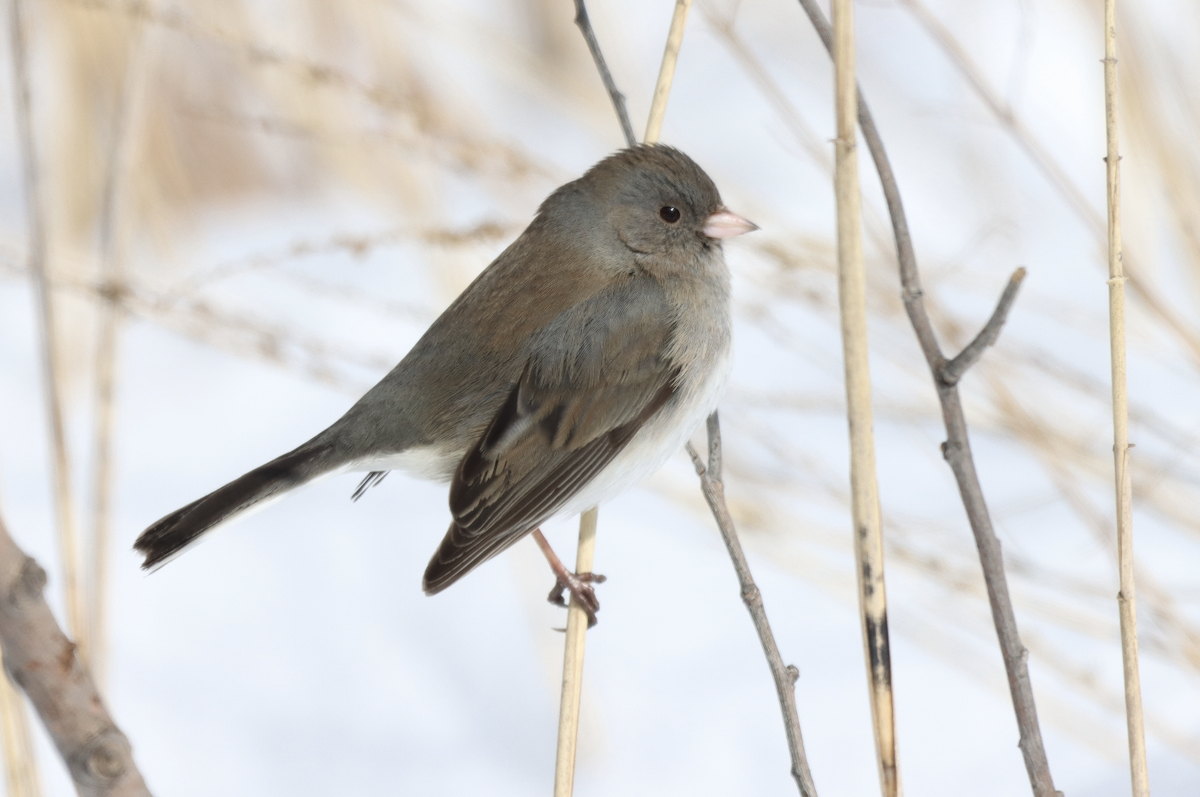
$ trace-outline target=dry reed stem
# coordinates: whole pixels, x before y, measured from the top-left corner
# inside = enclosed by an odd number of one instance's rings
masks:
[[[1115,0],[1104,0],[1105,56],[1104,63],[1106,136],[1107,140],[1106,171],[1108,223],[1109,312],[1114,443],[1114,464],[1119,582],[1118,600],[1130,769],[1133,797],[1149,797],[1149,789],[1143,711],[1138,662],[1137,628],[1132,516],[1132,481],[1129,466],[1129,446],[1125,313],[1125,277],[1122,263],[1119,141],[1117,115],[1117,76]]]
[[[116,419],[116,376],[119,336],[123,315],[120,297],[125,289],[124,215],[134,135],[131,126],[140,106],[146,78],[144,66],[147,51],[144,26],[135,18],[124,77],[119,90],[99,219],[99,260],[94,378],[93,405],[93,466],[91,539],[89,547],[91,571],[86,583],[86,605],[89,611],[90,667],[96,683],[102,688],[107,679],[107,648],[108,578],[113,470],[113,436]]]
[[[907,221],[895,176],[866,101],[859,90],[857,97],[859,123],[876,167],[893,222],[905,309],[924,353],[937,390],[947,434],[942,451],[955,476],[976,542],[1020,732],[1020,745],[1035,797],[1057,797],[1042,741],[1027,663],[1028,652],[1021,643],[1005,576],[1000,543],[995,534],[972,457],[967,426],[957,384],[946,382],[947,359],[943,356],[924,303],[922,286]],[[990,330],[990,339],[975,349],[979,350],[995,341],[1025,273],[1021,268],[1013,275],[984,331]],[[828,23],[813,0],[798,0],[828,50],[833,53],[833,37]]]
[[[858,177],[854,18],[851,0],[833,0],[833,27],[837,136],[835,140],[835,183],[838,249],[838,284],[850,444],[851,504],[859,602],[874,735],[882,793],[887,797],[898,797],[901,791],[896,750],[895,723],[884,573],[882,528],[875,461],[862,238],[861,197]]]
[[[48,272],[44,221],[37,153],[34,141],[26,38],[21,0],[12,0],[10,22],[11,47],[13,57],[18,131],[28,234],[27,257],[36,295],[41,333],[42,368],[50,430],[58,534],[69,628],[76,638],[83,658],[88,654],[87,623],[81,599],[75,509],[71,485],[71,474],[63,414],[62,373],[55,320],[53,295]]]
[[[568,609],[565,644],[554,787],[554,797],[569,797],[573,793],[585,644],[589,621],[586,610],[572,596]],[[575,572],[579,574],[592,572],[594,557],[598,509],[594,507],[581,515]]]
[[[149,797],[149,792],[133,760],[129,741],[113,722],[87,670],[77,654],[77,647],[62,633],[44,597],[46,572],[15,544],[0,519],[0,644],[3,648],[6,669],[27,694],[68,769],[80,797]]]
[[[40,797],[41,790],[34,750],[30,734],[28,715],[22,693],[16,689],[6,672],[0,672],[0,727],[3,731],[4,764],[8,797]]]
[[[588,615],[572,595],[568,609],[568,618],[565,637],[563,685],[561,694],[554,787],[554,797],[570,797],[573,792],[578,733],[579,713],[586,634],[588,630]],[[628,117],[623,94],[618,90],[604,59],[587,14],[584,0],[576,0],[576,24],[580,29],[612,102],[628,144],[633,147],[636,143]],[[598,510],[594,507],[581,514],[575,573],[591,573],[593,564]]]
[[[692,0],[676,0],[673,16],[658,77],[655,88],[643,143],[652,144],[659,140],[663,120],[673,80],[675,69]]]
[[[799,670],[794,665],[785,665],[770,627],[761,594],[754,580],[740,542],[734,522],[725,501],[722,477],[722,453],[718,414],[714,412],[708,419],[708,467],[689,441],[687,449],[701,482],[702,492],[714,517],[735,568],[743,601],[749,611],[773,677],[783,717],[792,765],[791,773],[797,784],[802,797],[816,797],[817,793],[808,764],[801,731],[795,696],[795,683],[799,676]]]

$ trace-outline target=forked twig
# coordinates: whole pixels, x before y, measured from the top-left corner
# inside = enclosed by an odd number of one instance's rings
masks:
[[[899,0],[917,21],[938,44],[977,96],[988,108],[1073,211],[1096,234],[1099,244],[1106,235],[1105,220],[1080,188],[1014,109],[988,81],[967,50],[920,0]],[[1136,270],[1128,251],[1122,257],[1126,281],[1147,307],[1167,325],[1191,351],[1193,362],[1200,363],[1200,336],[1171,308],[1140,268]]]
[[[1143,712],[1138,661],[1135,572],[1132,532],[1132,482],[1129,466],[1129,445],[1125,313],[1125,278],[1121,239],[1120,162],[1117,111],[1117,76],[1115,0],[1104,0],[1105,55],[1104,64],[1107,150],[1106,157],[1109,313],[1114,439],[1114,464],[1119,582],[1118,602],[1131,781],[1133,797],[1150,797]]]
[[[1020,732],[1020,745],[1035,797],[1056,797],[1041,734],[1027,666],[1027,651],[1021,643],[1004,572],[1000,541],[996,538],[970,450],[968,431],[956,382],[988,343],[971,348],[972,354],[950,373],[951,381],[947,381],[947,359],[943,356],[923,301],[923,292],[911,239],[898,186],[880,136],[860,89],[858,93],[858,122],[877,169],[893,223],[904,305],[928,364],[938,394],[947,435],[942,451],[954,474],[975,537]],[[1016,270],[1004,295],[988,326],[995,330],[987,336],[979,335],[975,341],[993,342],[1025,273],[1023,269]],[[828,50],[832,51],[832,32],[815,0],[798,0]]]
[[[149,792],[133,760],[130,743],[111,719],[86,668],[76,654],[76,646],[61,632],[43,595],[46,578],[44,570],[14,543],[0,519],[0,644],[3,648],[5,668],[27,694],[67,766],[78,793],[84,797],[149,797]]]
[[[795,683],[800,673],[794,665],[785,665],[770,627],[760,592],[752,576],[732,518],[725,501],[722,477],[721,442],[718,414],[714,412],[708,419],[708,467],[690,443],[686,446],[700,480],[702,492],[714,517],[737,574],[742,598],[750,614],[771,671],[783,717],[792,765],[791,772],[803,797],[813,797],[817,795],[805,753],[795,698]]]

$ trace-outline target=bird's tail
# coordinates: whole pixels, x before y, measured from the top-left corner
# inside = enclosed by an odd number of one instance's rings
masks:
[[[253,470],[226,485],[162,518],[144,531],[134,543],[135,549],[146,556],[142,568],[149,569],[156,567],[175,555],[206,532],[254,509],[260,509],[280,498],[286,493],[331,471],[330,462],[333,446],[310,443]]]

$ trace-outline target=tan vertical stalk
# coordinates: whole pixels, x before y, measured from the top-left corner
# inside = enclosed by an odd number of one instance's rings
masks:
[[[1120,199],[1120,164],[1117,113],[1117,98],[1115,0],[1105,0],[1105,57],[1104,61],[1107,151],[1106,158],[1108,225],[1109,306],[1114,442],[1114,457],[1118,559],[1120,589],[1118,599],[1132,789],[1133,797],[1149,797],[1149,789],[1138,659],[1132,516],[1132,488],[1129,463],[1125,314],[1125,278],[1122,260]]]
[[[584,609],[572,597],[568,610],[562,691],[561,696],[554,792],[554,797],[570,797],[573,791],[585,642],[589,619]],[[581,515],[575,573],[592,573],[598,510],[593,508]]]
[[[673,17],[655,90],[643,143],[652,144],[658,141],[680,49],[687,18],[691,5],[691,0],[676,0]]]
[[[573,597],[569,605],[564,656],[564,670],[556,762],[554,797],[570,797],[573,791],[584,651],[589,618]],[[648,122],[645,143],[656,143],[661,128],[691,0],[677,0]],[[630,146],[636,143],[630,139],[631,129],[625,118],[623,97],[612,82],[592,32],[583,1],[576,0],[576,23],[580,26],[613,101]],[[593,564],[597,515],[597,509],[593,508],[581,516],[575,573],[591,573]]]
[[[876,477],[865,299],[865,276],[862,247],[861,204],[857,152],[857,99],[855,69],[854,17],[851,0],[834,0],[833,15],[837,134],[835,145],[835,181],[839,267],[839,298],[844,352],[851,459],[852,512],[861,616],[875,741],[883,796],[898,797],[900,789],[897,765],[880,510]]]
[[[40,322],[44,382],[50,426],[57,516],[69,631],[75,639],[81,657],[86,658],[88,650],[85,619],[79,589],[79,573],[75,510],[71,487],[71,476],[63,416],[61,381],[61,365],[58,351],[53,299],[47,271],[45,233],[36,150],[33,136],[27,50],[21,0],[11,0],[10,32],[16,87],[16,113],[22,160],[28,233],[27,252],[29,270],[33,277]]]
[[[91,644],[90,670],[102,692],[107,674],[107,586],[113,463],[112,443],[116,417],[116,376],[120,329],[123,318],[120,301],[124,286],[125,241],[123,224],[129,165],[133,155],[133,121],[139,107],[146,79],[144,66],[147,55],[146,31],[140,21],[134,19],[124,79],[115,111],[107,173],[101,203],[99,226],[99,274],[100,290],[97,295],[97,316],[93,405],[94,422],[91,538],[89,547],[90,569],[86,590]]]
[[[16,689],[6,673],[0,672],[0,727],[3,731],[3,746],[6,783],[8,797],[40,797],[41,791],[29,726],[28,715],[22,693]]]

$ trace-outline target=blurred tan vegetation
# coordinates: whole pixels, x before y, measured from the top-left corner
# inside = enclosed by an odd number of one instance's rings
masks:
[[[352,340],[214,289],[250,273],[323,302],[428,324],[438,307],[291,265],[312,255],[406,248],[447,300],[522,228],[536,200],[574,174],[559,153],[538,153],[477,105],[463,75],[493,73],[522,104],[519,116],[551,115],[551,129],[600,128],[615,148],[617,127],[565,3],[530,0],[459,17],[416,2],[125,2],[121,0],[50,0],[30,7],[36,128],[45,170],[51,268],[60,293],[72,401],[81,414],[91,401],[93,308],[113,298],[123,314],[273,367],[289,368],[356,395],[394,363],[396,351],[370,340]],[[1009,576],[1044,718],[1108,756],[1122,755],[1120,682],[1091,653],[1117,649],[1109,387],[1106,373],[1083,363],[1053,335],[1107,343],[1106,304],[1087,304],[1057,281],[1038,289],[1036,264],[1008,328],[963,388],[985,489],[1007,548]],[[1200,415],[1200,364],[1200,147],[1200,52],[1168,36],[1165,1],[1150,10],[1123,4],[1121,62],[1127,253],[1133,284],[1130,346],[1136,526],[1154,532],[1138,571],[1146,679],[1169,673],[1193,687],[1200,676],[1200,591],[1184,589],[1200,536]],[[839,594],[852,595],[844,454],[778,432],[796,416],[837,418],[842,408],[832,233],[786,216],[785,206],[754,200],[786,189],[738,182],[736,162],[707,151],[727,197],[750,198],[746,213],[763,227],[737,266],[739,333],[763,340],[799,378],[770,387],[734,383],[725,406],[729,500],[758,554]],[[949,351],[973,337],[1008,273],[972,267],[985,251],[1036,251],[1038,243],[1013,211],[1029,195],[1062,208],[1094,286],[1103,287],[1103,164],[1081,185],[1068,128],[1025,108],[996,65],[973,62],[990,31],[953,4],[900,0],[877,5],[923,36],[896,46],[927,60],[958,101],[927,113],[962,118],[961,143],[945,157],[996,159],[959,170],[967,191],[1000,208],[993,217],[936,245],[922,242],[947,231],[915,229],[932,313]],[[900,302],[885,208],[868,193],[867,245],[878,424],[909,445],[914,473],[941,473],[932,485],[902,496],[882,478],[889,578],[902,585],[893,600],[894,628],[992,683],[1001,667],[973,545],[948,470],[938,461],[939,411]],[[763,18],[791,11],[786,5],[752,13],[746,4],[716,0],[699,4],[687,48],[733,64],[728,83],[759,97],[775,119],[764,135],[817,171],[831,169],[828,119],[811,113],[803,86],[824,91],[827,73],[801,75]],[[272,199],[350,195],[400,223],[306,239],[199,264],[185,252],[211,218]],[[626,38],[619,12],[592,14],[637,121],[649,88],[629,84],[637,41]],[[1053,0],[1039,19],[1099,52],[1099,0]],[[1148,733],[1200,763],[1200,742],[1162,707],[1149,703]],[[897,79],[877,113],[893,157],[913,140],[911,131],[889,136],[889,109],[930,102]],[[448,184],[466,184],[498,209],[463,225]],[[694,483],[667,473],[653,486],[694,512],[706,512]],[[20,232],[3,245],[7,279],[22,277]],[[121,268],[105,276],[97,242],[111,238]],[[911,211],[931,187],[899,174]],[[1030,524],[1058,541],[1046,548],[1019,530]],[[1011,186],[987,184],[989,170],[1017,174]],[[1028,81],[1058,81],[1038,63]],[[1139,391],[1136,379],[1150,371],[1154,388]],[[874,98],[870,62],[862,84]],[[1024,480],[1003,477],[1012,468],[1027,470]],[[1193,31],[1198,12],[1182,8]]]

